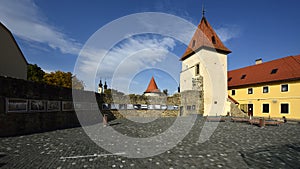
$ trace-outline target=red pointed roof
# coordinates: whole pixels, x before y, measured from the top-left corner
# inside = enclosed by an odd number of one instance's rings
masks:
[[[202,19],[190,42],[185,52],[181,58],[180,60],[182,61],[184,60],[199,50],[205,47],[208,48],[216,50],[218,52],[228,54],[232,52],[222,43],[222,42],[214,30],[208,22],[205,17],[202,17]]]
[[[263,63],[246,67],[234,70],[228,72],[228,88],[257,84],[271,82],[291,80],[295,80],[300,79],[300,55],[296,56],[290,56]],[[241,77],[243,76],[244,78]]]
[[[153,76],[152,77],[148,86],[145,92],[143,93],[155,93],[160,92],[160,91],[157,86],[157,85]]]

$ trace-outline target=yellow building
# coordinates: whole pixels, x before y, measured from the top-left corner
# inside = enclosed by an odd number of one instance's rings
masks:
[[[249,115],[253,115],[254,117],[277,118],[281,118],[284,116],[288,119],[300,119],[300,55],[296,56],[290,56],[275,60],[263,63],[261,59],[257,60],[255,65],[250,66],[228,72],[228,95],[239,102],[240,109]]]

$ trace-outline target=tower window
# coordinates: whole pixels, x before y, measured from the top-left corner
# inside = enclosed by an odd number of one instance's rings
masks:
[[[199,65],[198,63],[195,67],[195,74],[198,75],[199,75],[200,71],[199,69],[200,69]]]
[[[245,79],[246,75],[247,74],[245,74],[241,76],[241,79]]]
[[[195,47],[195,40],[193,40],[192,47]]]
[[[212,43],[215,44],[216,44],[216,41],[215,36],[212,36]]]
[[[277,67],[275,70],[274,68],[271,72],[271,74],[276,74],[278,70]]]

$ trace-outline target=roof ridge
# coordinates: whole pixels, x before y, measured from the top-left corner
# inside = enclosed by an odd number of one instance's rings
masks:
[[[245,67],[238,68],[233,70],[228,71],[228,72],[238,70],[247,68],[252,67],[260,66],[264,65],[268,63],[270,63],[274,61],[282,60],[289,57],[294,57],[292,56],[285,56],[285,57],[272,60],[267,61],[259,64],[250,65]],[[299,62],[300,64],[300,61]]]

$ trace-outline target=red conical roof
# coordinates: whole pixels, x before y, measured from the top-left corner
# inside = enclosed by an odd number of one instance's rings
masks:
[[[161,91],[159,90],[153,76],[152,77],[148,86],[145,92],[143,93],[156,93]]]
[[[202,19],[190,42],[185,52],[181,58],[180,60],[182,61],[184,60],[202,48],[205,47],[209,48],[214,49],[218,52],[228,54],[232,52],[226,47],[225,46],[217,35],[216,33],[208,22],[205,17],[202,17]]]

